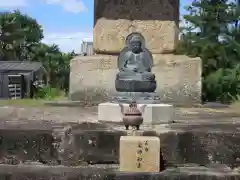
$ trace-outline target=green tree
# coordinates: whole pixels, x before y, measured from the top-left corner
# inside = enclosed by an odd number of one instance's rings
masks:
[[[226,0],[194,0],[192,4],[186,8],[190,14],[183,16],[188,26],[184,28],[182,41],[179,43],[179,47],[177,53],[182,53],[191,56],[196,56],[201,57],[203,64],[203,100],[208,101],[219,101],[226,102],[235,98],[240,92],[235,86],[226,85],[224,82],[232,80],[231,84],[237,84],[238,80],[239,62],[240,58],[239,53],[239,42],[236,37],[239,35],[239,29],[234,26],[239,19],[239,7],[237,3]]]
[[[49,86],[62,89],[68,92],[69,80],[69,68],[70,60],[75,54],[74,52],[68,53],[62,53],[57,45],[47,45],[40,42],[43,38],[43,32],[42,28],[35,19],[32,18],[27,15],[23,14],[19,11],[15,11],[13,12],[0,12],[0,60],[15,60],[24,61],[24,60],[41,62],[46,69],[48,73],[47,81]]]
[[[42,40],[43,36],[43,32],[42,27],[38,24],[36,20],[32,18],[27,15],[22,14],[20,11],[15,11],[13,12],[0,12],[0,60],[28,60],[32,57],[29,57],[29,50],[33,45],[38,43]]]

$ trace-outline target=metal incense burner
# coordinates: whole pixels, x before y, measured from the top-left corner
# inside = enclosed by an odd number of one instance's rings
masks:
[[[129,126],[131,126],[137,130],[139,130],[140,126],[143,122],[143,120],[142,113],[143,113],[146,106],[146,105],[141,106],[143,107],[138,108],[137,105],[136,101],[132,101],[129,105],[129,107],[127,108],[123,108],[125,107],[121,104],[118,105],[121,107],[121,112],[123,116],[123,122],[127,131],[129,128]]]

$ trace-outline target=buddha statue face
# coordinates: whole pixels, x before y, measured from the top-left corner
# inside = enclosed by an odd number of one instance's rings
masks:
[[[133,37],[130,42],[130,47],[133,53],[140,53],[142,50],[142,44],[141,39],[140,39],[137,37]]]

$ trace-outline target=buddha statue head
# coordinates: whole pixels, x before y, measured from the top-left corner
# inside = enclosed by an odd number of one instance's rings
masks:
[[[141,38],[137,36],[133,36],[129,43],[131,43],[129,45],[132,52],[136,54],[140,53],[141,51],[142,53],[142,43]]]

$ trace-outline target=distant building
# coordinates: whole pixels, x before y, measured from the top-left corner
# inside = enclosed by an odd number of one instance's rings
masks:
[[[47,77],[47,72],[46,70],[40,62],[18,61],[0,61],[0,99],[14,99],[31,98],[33,97],[35,92],[34,89],[35,85],[45,84]]]
[[[93,47],[93,42],[91,41],[82,41],[81,48],[81,54],[83,54],[87,56],[93,55],[94,54]]]

